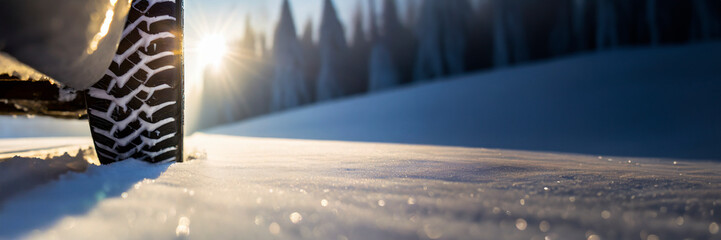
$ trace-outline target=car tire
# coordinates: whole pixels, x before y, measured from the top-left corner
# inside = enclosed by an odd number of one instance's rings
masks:
[[[183,56],[182,41],[183,35],[182,0],[133,0],[116,54],[109,68],[103,78],[88,90],[87,103],[90,128],[98,158],[102,164],[106,164],[131,159],[155,163],[183,160],[183,115],[184,105]]]

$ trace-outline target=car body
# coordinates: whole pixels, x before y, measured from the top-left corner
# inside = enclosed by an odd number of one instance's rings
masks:
[[[153,162],[182,161],[183,115],[183,39],[182,0],[3,0],[0,4],[0,114],[21,115],[39,115],[64,118],[87,118],[100,162],[104,164],[131,159]]]
[[[130,5],[129,0],[73,0],[67,1],[45,0],[3,0],[0,9],[0,50],[13,58],[65,86],[78,90],[86,89],[98,81],[103,76],[114,55],[119,42]],[[12,73],[4,72],[12,77]]]
[[[85,96],[76,92],[84,90],[99,81],[110,65],[121,37],[123,28],[131,2],[127,0],[110,0],[106,1],[86,0],[57,1],[53,0],[3,0],[0,9],[0,114],[19,115],[41,115],[64,118],[86,118]]]

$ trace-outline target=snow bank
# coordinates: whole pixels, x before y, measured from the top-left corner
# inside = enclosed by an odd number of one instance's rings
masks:
[[[105,231],[97,231],[96,225],[87,225],[75,222],[75,216],[84,214],[108,199],[121,199],[124,192],[136,186],[151,182],[151,180],[142,180],[156,178],[168,168],[169,164],[152,164],[130,160],[107,166],[98,166],[90,165],[84,173],[70,173],[60,176],[58,181],[50,182],[23,193],[3,203],[0,209],[0,239],[11,239],[26,238],[56,224],[61,223],[65,229],[85,230],[86,233],[92,233],[96,236],[87,235],[83,238],[96,238],[101,235],[119,237],[123,235],[119,232]],[[124,222],[128,221],[125,214],[126,210],[117,209],[123,216]],[[114,229],[118,231],[126,231],[119,227],[117,224]],[[137,204],[151,207],[152,203]],[[104,220],[95,224],[112,223]],[[55,222],[59,219],[64,219],[64,221]],[[40,239],[47,239],[47,237],[40,237]]]
[[[514,68],[469,75],[443,81],[284,112],[206,131],[210,133],[244,136],[382,142],[425,144],[570,152],[613,155],[721,159],[721,108],[717,107],[721,99],[721,69],[721,42],[685,46],[658,48],[628,49],[578,56]]]
[[[88,167],[94,156],[93,149],[79,149],[73,157],[66,152],[58,156],[54,156],[48,155],[44,158],[32,157],[24,157],[16,156],[11,158],[5,159],[0,158],[0,209],[4,201],[19,193],[26,191],[34,187],[57,179],[62,175],[69,172],[84,172]]]

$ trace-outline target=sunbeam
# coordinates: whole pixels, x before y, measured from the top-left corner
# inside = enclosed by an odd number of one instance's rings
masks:
[[[203,66],[210,66],[218,67],[222,62],[227,54],[228,50],[226,39],[223,35],[209,35],[202,39],[199,46],[200,57],[200,61]]]

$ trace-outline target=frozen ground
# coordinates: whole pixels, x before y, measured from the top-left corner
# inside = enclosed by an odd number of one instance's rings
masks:
[[[131,161],[100,167],[92,167],[85,173],[67,173],[58,181],[38,187],[3,203],[0,213],[0,238],[57,239],[123,238],[140,239],[196,238],[201,239],[545,239],[719,239],[718,226],[721,221],[721,167],[718,163],[608,157],[436,146],[252,138],[200,134],[189,138],[189,146],[208,155],[192,162],[167,165],[152,165]]]
[[[0,213],[0,239],[168,239],[607,239],[721,239],[721,163],[712,161],[587,155],[533,151],[500,150],[496,148],[549,150],[575,152],[629,152],[635,155],[707,157],[717,160],[719,131],[717,99],[719,68],[706,64],[694,64],[693,56],[719,57],[720,44],[706,44],[686,47],[648,50],[629,50],[586,56],[472,76],[302,109],[215,129],[186,138],[186,149],[197,159],[184,163],[152,165],[131,160],[102,167],[78,163],[95,160],[88,152],[89,138],[33,138],[0,140],[0,177]],[[609,81],[614,87],[587,81],[593,86],[574,94],[563,89],[580,86],[565,77]],[[635,82],[626,82],[632,62],[655,79],[637,77]],[[590,67],[561,74],[552,71],[579,61]],[[7,135],[22,136],[23,131],[7,127]],[[688,73],[664,68],[674,64]],[[669,75],[690,80],[683,83]]]

